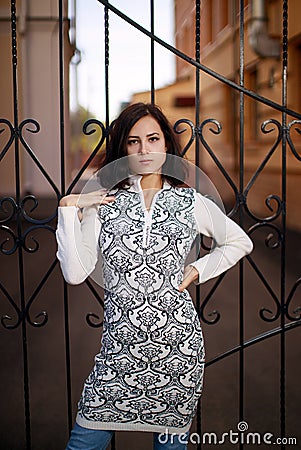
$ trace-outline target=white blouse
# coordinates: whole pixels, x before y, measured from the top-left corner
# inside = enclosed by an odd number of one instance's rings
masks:
[[[194,217],[198,233],[214,239],[214,245],[210,252],[197,260],[189,263],[199,272],[198,284],[203,283],[212,278],[216,277],[233,266],[243,257],[251,252],[253,248],[252,241],[244,231],[234,221],[227,217],[213,201],[194,191],[195,202],[194,209]],[[98,215],[99,206],[83,208],[83,221],[79,220],[76,206],[58,207],[58,224],[56,234],[58,245],[57,255],[65,280],[69,283],[75,285],[82,283],[92,273],[96,266],[99,253],[99,247],[98,243],[101,225]],[[139,177],[129,191],[140,192],[142,206],[144,210],[145,218],[143,229],[144,240],[152,224],[152,214],[158,193],[154,197],[149,211],[145,209],[143,194],[140,184]],[[164,182],[163,190],[170,189],[169,183]]]

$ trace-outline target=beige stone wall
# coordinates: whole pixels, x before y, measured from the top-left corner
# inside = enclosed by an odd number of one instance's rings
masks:
[[[60,128],[59,105],[59,59],[58,16],[58,2],[54,0],[43,2],[36,0],[24,0],[17,2],[18,80],[18,101],[19,123],[25,119],[32,118],[39,122],[41,129],[39,133],[24,132],[23,134],[28,144],[57,186],[60,187]],[[0,0],[0,12],[3,19],[0,23],[0,39],[1,77],[0,90],[1,94],[0,111],[1,116],[13,122],[13,99],[12,76],[10,15],[10,2],[6,0]],[[22,193],[28,192],[41,196],[53,195],[53,190],[32,160],[24,147],[20,144],[21,178],[21,185]],[[1,189],[1,195],[9,195],[15,192],[14,166],[14,146],[11,147],[0,165]],[[68,119],[69,75],[70,47],[67,34],[68,22],[65,21],[65,87],[65,133],[68,137]],[[8,136],[7,131],[0,136],[0,144],[2,149]],[[67,14],[68,0],[64,1],[65,16]],[[68,138],[66,137],[66,147],[68,148]],[[31,130],[36,128],[30,125]]]

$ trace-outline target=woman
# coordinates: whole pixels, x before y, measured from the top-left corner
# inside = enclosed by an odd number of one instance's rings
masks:
[[[204,366],[204,349],[202,332],[198,317],[187,288],[192,282],[202,283],[229,269],[253,249],[249,238],[237,224],[225,216],[215,204],[192,189],[184,186],[178,175],[182,173],[179,148],[172,127],[160,109],[154,105],[139,103],[127,107],[116,120],[112,130],[103,170],[99,175],[102,186],[114,185],[114,189],[97,191],[83,195],[69,195],[60,200],[57,235],[58,256],[65,279],[72,284],[81,283],[92,273],[99,259],[101,259],[105,297],[104,320],[101,350],[95,358],[95,365],[85,384],[79,406],[76,422],[67,449],[106,449],[114,430],[136,430],[154,432],[154,449],[186,450],[188,432],[201,394]],[[198,233],[214,238],[214,249],[185,268],[185,260]]]

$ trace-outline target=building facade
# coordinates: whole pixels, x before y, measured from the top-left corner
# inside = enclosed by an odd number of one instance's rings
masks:
[[[246,88],[281,105],[282,96],[282,0],[244,0],[244,66],[243,81]],[[239,60],[240,52],[239,29],[239,0],[203,0],[201,4],[200,31],[200,59],[201,63],[230,80],[239,83]],[[240,95],[233,88],[200,71],[200,122],[212,118],[220,122],[223,130],[218,135],[208,132],[205,136],[208,143],[231,177],[237,182],[239,175],[238,169],[240,149]],[[277,137],[277,129],[265,134],[261,129],[263,123],[271,118],[280,121],[282,113],[244,95],[244,118],[243,141],[245,160],[244,178],[247,183],[271,149]],[[175,84],[156,90],[156,102],[162,106],[172,120],[186,118],[195,123],[196,68],[177,56]],[[301,11],[301,3],[297,0],[289,0],[288,50],[287,107],[300,113],[301,107],[301,73],[300,69],[301,49],[301,24],[299,19]],[[251,211],[260,216],[266,216],[268,209],[263,199],[267,199],[269,195],[281,195],[281,142],[279,144],[248,194],[248,206]],[[195,2],[190,0],[174,0],[175,24],[175,46],[189,57],[195,58]],[[301,163],[287,148],[287,188],[288,226],[301,231],[301,214],[296,206],[298,202],[298,192],[301,186]],[[217,187],[226,203],[233,204],[233,192],[204,148],[200,148],[200,167],[208,174]],[[134,94],[132,101],[149,101],[149,92]],[[301,147],[300,134],[291,132],[297,152]],[[191,148],[188,157],[193,161],[195,149]],[[271,201],[271,209],[275,206]],[[288,122],[294,118],[288,117]]]

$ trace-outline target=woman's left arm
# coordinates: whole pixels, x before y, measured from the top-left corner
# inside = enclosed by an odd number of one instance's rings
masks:
[[[193,278],[189,281],[194,281],[198,284],[203,283],[212,278],[216,277],[232,267],[243,257],[251,252],[253,248],[253,244],[251,240],[241,227],[225,215],[215,203],[198,193],[196,193],[195,202],[195,217],[199,233],[209,237],[213,238],[213,246],[210,252],[197,260],[189,264],[183,282],[188,278]],[[191,266],[196,270],[191,271]]]

